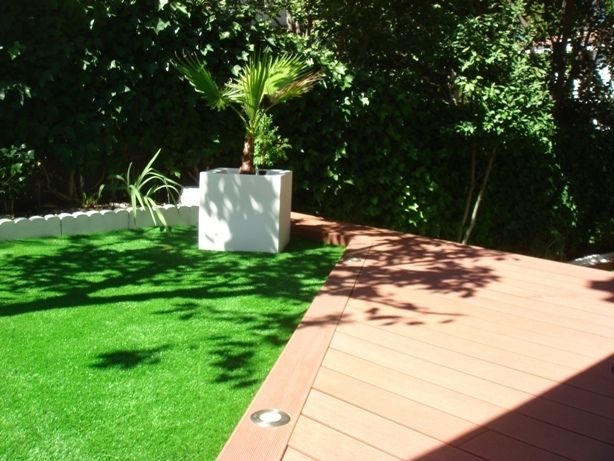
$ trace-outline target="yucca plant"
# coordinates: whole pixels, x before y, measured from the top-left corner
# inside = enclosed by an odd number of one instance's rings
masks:
[[[238,115],[245,126],[245,134],[241,165],[239,171],[244,174],[255,174],[254,155],[255,138],[262,119],[271,108],[308,92],[318,81],[322,75],[319,71],[312,70],[310,65],[297,55],[283,54],[275,58],[268,53],[254,54],[239,72],[237,77],[232,79],[222,87],[218,86],[210,72],[198,58],[187,56],[177,60],[176,66],[197,92],[201,93],[212,108],[220,110],[230,106]]]
[[[153,221],[154,225],[168,226],[163,214],[160,210],[154,197],[163,191],[166,195],[167,202],[175,202],[179,192],[180,184],[153,168],[153,164],[161,152],[159,148],[144,168],[134,179],[131,177],[132,171],[132,161],[129,165],[125,175],[116,175],[112,177],[119,181],[129,196],[133,218],[136,222],[137,211],[139,207],[148,211]]]

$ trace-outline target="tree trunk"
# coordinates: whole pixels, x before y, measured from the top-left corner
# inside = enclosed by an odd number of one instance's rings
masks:
[[[242,155],[242,161],[241,166],[239,172],[241,174],[255,174],[254,159],[254,136],[248,133],[245,137]]]
[[[76,176],[76,169],[70,169],[67,184],[67,195],[71,201],[77,203],[79,202],[78,197],[77,191]]]
[[[463,244],[467,244],[468,242],[475,224],[480,205],[484,195],[489,178],[492,168],[496,154],[496,149],[493,149],[481,186],[480,190],[476,199],[473,210],[469,226],[462,241]]]
[[[470,180],[469,189],[467,193],[465,207],[462,220],[460,225],[458,234],[457,241],[461,242],[467,219],[469,215],[469,211],[473,197],[475,187],[476,165],[476,147],[474,142],[471,149],[471,159]]]
[[[552,51],[550,85],[551,94],[553,98],[555,106],[555,116],[559,117],[565,101],[569,95],[565,93],[573,83],[568,73],[567,65],[569,60],[569,54],[567,47],[571,42],[576,11],[574,1],[572,0],[563,0],[560,9],[559,24],[557,24],[556,35],[552,37]]]

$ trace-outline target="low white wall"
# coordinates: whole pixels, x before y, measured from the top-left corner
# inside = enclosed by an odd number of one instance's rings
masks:
[[[28,218],[0,219],[0,240],[14,240],[41,237],[100,233],[131,228],[153,227],[154,224],[149,213],[143,209],[137,210],[136,221],[133,216],[129,207],[124,209],[92,211],[71,213],[62,213],[58,215],[35,216]],[[169,226],[186,225],[196,225],[198,221],[198,205],[164,205],[160,208]]]
[[[179,201],[179,205],[196,206],[200,205],[200,187],[184,187],[180,196]]]

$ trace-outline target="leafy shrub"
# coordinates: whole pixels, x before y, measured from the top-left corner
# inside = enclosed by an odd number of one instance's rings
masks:
[[[282,137],[270,114],[265,114],[260,120],[255,135],[254,163],[259,168],[274,167],[287,160],[288,150],[292,147],[289,143],[288,138]]]
[[[0,201],[3,204],[5,213],[12,214],[14,206],[14,201],[24,190],[28,178],[32,173],[34,166],[34,151],[28,148],[24,145],[6,147],[0,149]]]

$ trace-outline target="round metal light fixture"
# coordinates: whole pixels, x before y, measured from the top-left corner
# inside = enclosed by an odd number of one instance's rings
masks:
[[[358,263],[362,262],[362,258],[358,257],[349,257],[344,260],[347,262],[354,263]]]
[[[251,421],[255,424],[262,427],[274,427],[281,426],[286,424],[291,420],[290,416],[286,413],[280,410],[276,409],[265,409],[254,412],[250,417]]]

